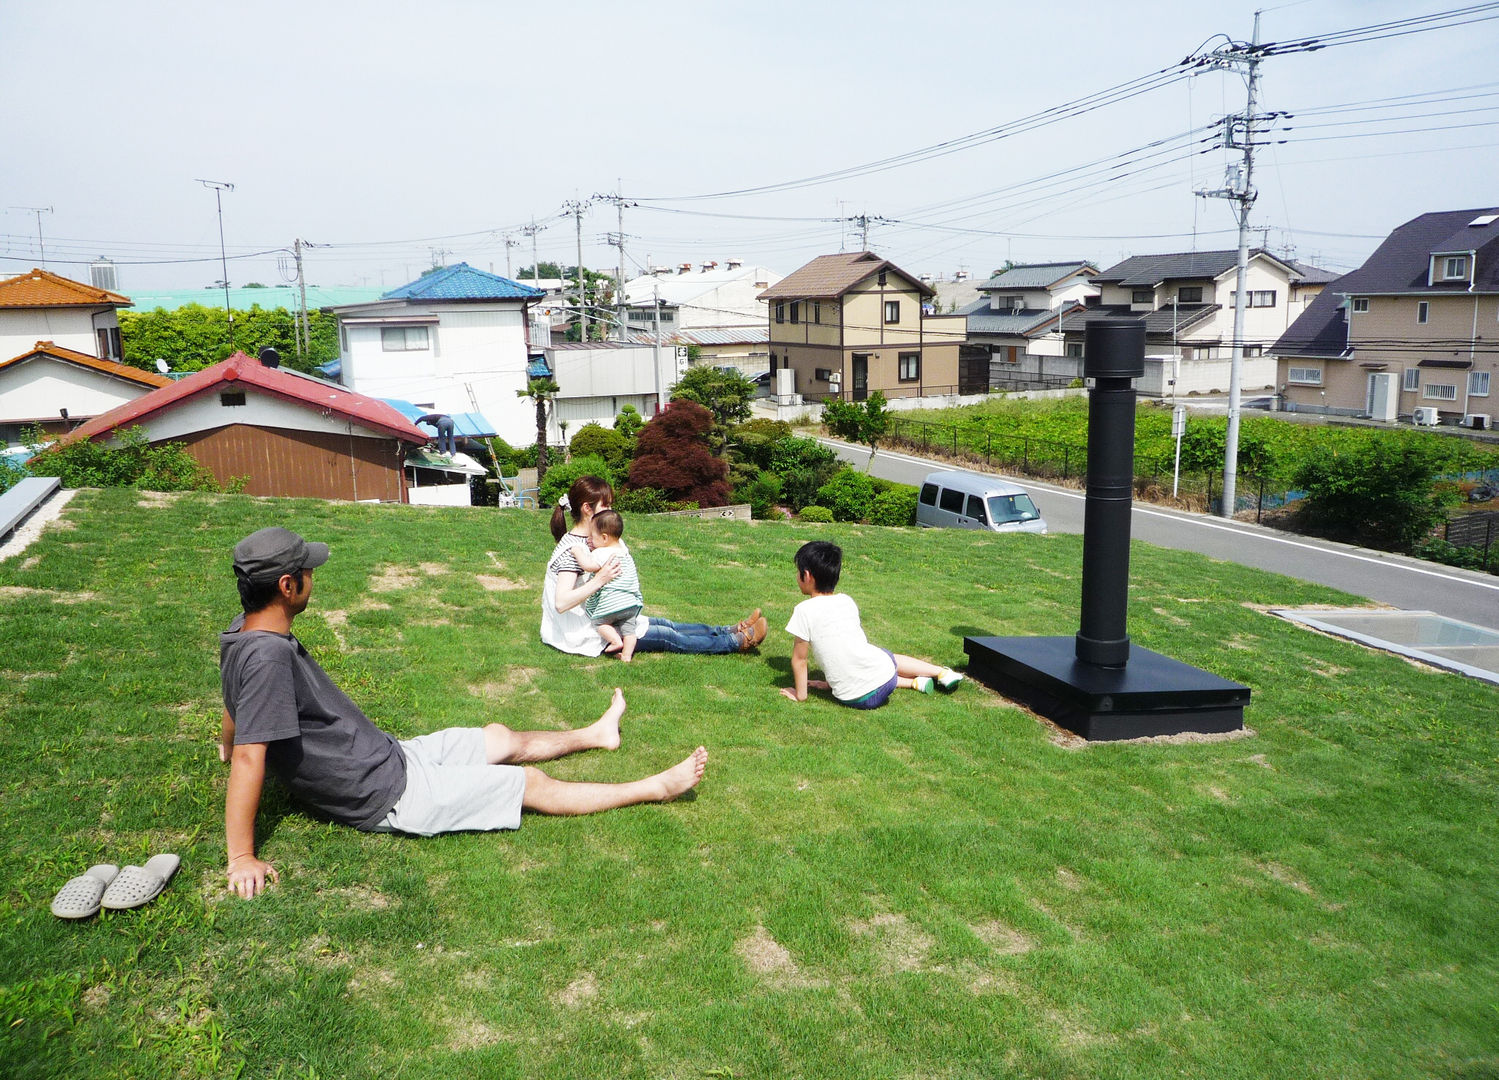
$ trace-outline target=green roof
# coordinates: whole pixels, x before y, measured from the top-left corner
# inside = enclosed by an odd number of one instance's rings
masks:
[[[224,304],[224,289],[212,287],[180,290],[140,291],[129,293],[136,312],[158,309],[173,310],[193,303],[212,308],[222,308]],[[243,311],[257,305],[264,309],[281,308],[296,310],[299,306],[299,290],[294,286],[275,286],[264,288],[230,287],[229,292],[229,307]],[[307,286],[307,305],[310,310],[339,305],[363,303],[378,300],[384,290],[379,287],[339,287]]]

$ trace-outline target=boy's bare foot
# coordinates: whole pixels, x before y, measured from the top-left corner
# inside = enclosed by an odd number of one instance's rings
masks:
[[[697,785],[704,775],[708,756],[707,748],[699,746],[681,762],[657,775],[654,779],[661,782],[663,789],[663,795],[659,801],[670,801],[680,796]]]
[[[621,744],[620,729],[620,721],[626,710],[627,706],[622,690],[616,686],[609,706],[599,720],[586,729],[597,748],[610,749],[617,749]]]

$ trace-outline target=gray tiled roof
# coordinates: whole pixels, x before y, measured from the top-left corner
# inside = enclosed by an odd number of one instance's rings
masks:
[[[1154,337],[1170,339],[1174,332],[1179,334],[1195,327],[1222,307],[1216,304],[1178,305],[1175,309],[1167,307],[1143,314],[1131,311],[1129,307],[1117,306],[1094,307],[1064,318],[1061,330],[1070,333],[1082,333],[1089,322],[1101,320],[1123,320],[1144,321],[1148,338]]]
[[[992,277],[977,287],[982,290],[1007,289],[1035,289],[1046,288],[1065,278],[1086,268],[1096,270],[1091,263],[1083,261],[1018,265]]]
[[[1169,280],[1218,278],[1237,266],[1237,249],[1210,251],[1132,256],[1100,273],[1093,281],[1128,287],[1150,287]],[[1286,267],[1295,280],[1317,283],[1318,278],[1325,280],[1328,272],[1282,259],[1262,248],[1254,248],[1249,251],[1250,259],[1261,255]],[[1303,271],[1313,271],[1312,275],[1306,276]]]
[[[1347,325],[1342,308],[1344,296],[1342,284],[1327,288],[1318,296],[1267,351],[1276,355],[1332,357],[1342,356],[1347,347]]]
[[[1469,226],[1470,222],[1482,215],[1499,212],[1480,208],[1424,214],[1397,227],[1360,267],[1337,280],[1335,286],[1340,294],[1388,294],[1418,292],[1466,292],[1470,286],[1467,281],[1427,285],[1430,257],[1433,252],[1455,250],[1456,236],[1464,237],[1460,250],[1478,250],[1474,291],[1488,293],[1499,291],[1499,221],[1483,226]]]

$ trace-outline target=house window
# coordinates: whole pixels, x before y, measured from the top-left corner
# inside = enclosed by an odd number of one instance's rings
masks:
[[[98,348],[98,356],[103,359],[120,361],[122,357],[119,328],[97,328],[96,333]]]
[[[1367,297],[1355,297],[1351,299],[1353,313],[1367,313],[1370,309],[1370,299]]]
[[[1263,346],[1257,345],[1244,345],[1241,355],[1245,358],[1259,357],[1263,355]]]
[[[1444,278],[1449,280],[1456,279],[1467,279],[1467,261],[1465,256],[1453,256],[1444,258]]]
[[[1457,397],[1457,386],[1453,384],[1439,384],[1429,383],[1424,386],[1422,395],[1424,398],[1449,401],[1455,401]]]
[[[1419,301],[1417,311],[1417,324],[1427,324],[1429,320],[1429,302],[1425,301]]]
[[[800,323],[800,302],[790,302],[790,323],[795,324]]]
[[[1403,386],[1402,388],[1404,392],[1415,392],[1419,390],[1420,386],[1420,372],[1418,368],[1411,367],[1404,370],[1403,377]]]
[[[1251,308],[1262,307],[1272,308],[1276,306],[1275,302],[1276,294],[1275,290],[1262,290],[1260,291],[1248,291],[1247,296],[1247,307]],[[1230,303],[1237,303],[1237,292],[1233,290],[1230,294]]]
[[[1065,346],[1067,358],[1083,358],[1083,347],[1082,343],[1069,343]]]
[[[1154,294],[1153,290],[1145,289],[1137,289],[1132,291],[1131,303],[1135,305],[1149,304],[1153,304],[1154,300]]]
[[[882,288],[886,286],[887,282],[887,273],[885,270],[881,270],[878,275],[878,286]]]
[[[1490,391],[1490,373],[1486,371],[1474,371],[1469,373],[1468,380],[1468,395],[1473,396],[1488,396]]]
[[[339,330],[340,349],[342,355],[348,355],[349,352],[347,327],[340,323]]]
[[[1203,298],[1203,288],[1199,286],[1195,287],[1180,287],[1178,290],[1178,301],[1181,303],[1201,303]]]
[[[1321,386],[1322,382],[1322,369],[1318,367],[1289,367],[1287,374],[1287,381],[1292,384]]]
[[[811,309],[812,317],[810,321],[815,324],[821,324],[821,318],[820,301],[815,300],[811,302]]]
[[[901,353],[898,358],[898,379],[902,382],[914,382],[920,380],[921,357],[920,353]]]
[[[887,324],[892,323],[898,323],[900,320],[900,302],[895,300],[885,301],[884,309],[885,308],[884,320]]]
[[[382,351],[423,351],[429,348],[428,328],[424,326],[415,327],[382,327],[381,332]]]
[[[778,323],[785,323],[785,306],[783,302],[777,302],[775,306],[775,321]]]
[[[229,391],[220,394],[220,402],[222,407],[233,407],[244,406],[246,403],[246,395],[244,391]]]
[[[823,368],[816,368],[814,371],[814,378],[816,381],[827,382],[833,381],[835,374],[834,370]]]

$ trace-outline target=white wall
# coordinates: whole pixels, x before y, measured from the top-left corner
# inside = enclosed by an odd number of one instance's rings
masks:
[[[239,382],[223,384],[210,393],[202,394],[148,419],[140,425],[148,431],[150,441],[178,438],[235,424],[249,424],[271,428],[339,434],[374,434],[370,430],[337,415],[325,415],[322,410],[290,402]],[[246,402],[243,406],[226,406],[221,403],[220,394],[244,391]]]
[[[70,418],[83,419],[93,417],[150,392],[154,388],[89,370],[76,365],[41,357],[36,358],[0,369],[0,423],[59,418],[59,409],[67,408]]]
[[[30,308],[0,311],[0,359],[9,359],[33,349],[38,341],[51,341],[56,345],[94,356],[98,355],[97,340],[94,333],[94,317],[90,310],[75,308]],[[105,325],[118,325],[116,320]]]
[[[527,352],[522,304],[497,302],[492,304],[410,304],[395,308],[385,304],[367,314],[388,317],[437,315],[439,323],[428,325],[428,350],[384,352],[380,325],[344,324],[347,349],[342,356],[344,385],[372,397],[396,397],[446,413],[467,412],[477,407],[508,443],[526,443],[534,440],[534,409],[530,402],[517,396],[527,385],[526,371]]]

